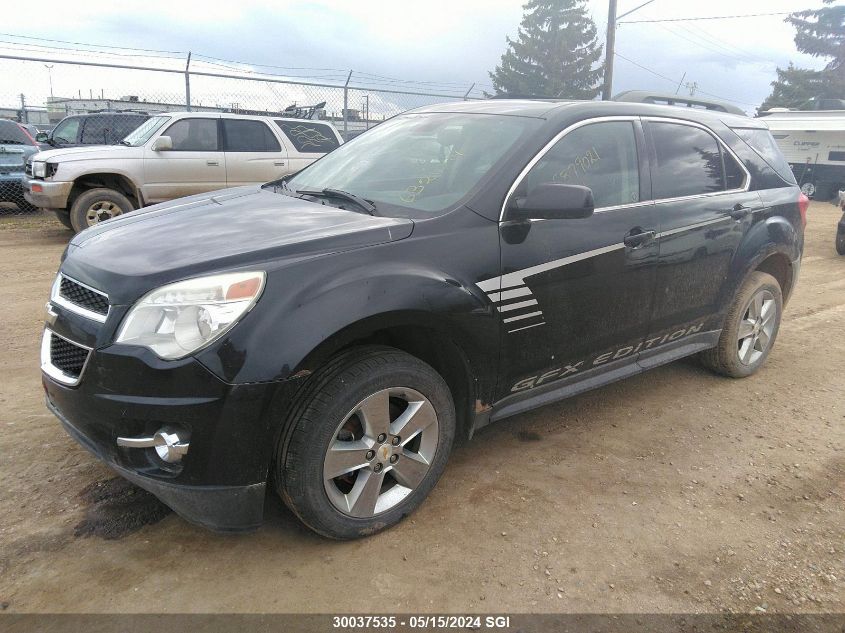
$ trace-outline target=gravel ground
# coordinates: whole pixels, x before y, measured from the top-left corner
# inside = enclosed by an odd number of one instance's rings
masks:
[[[218,536],[189,525],[141,491],[123,483],[67,437],[44,407],[37,357],[43,309],[68,232],[48,216],[0,219],[0,265],[6,272],[0,292],[0,372],[0,609],[10,612],[396,612],[714,612],[718,611],[825,612],[845,610],[845,403],[841,397],[845,365],[845,260],[833,248],[838,211],[829,204],[813,203],[800,285],[787,309],[777,345],[764,371],[742,382],[716,377],[689,359],[495,425],[456,451],[432,497],[408,521],[381,535],[351,543],[328,542],[308,532],[271,496],[264,525],[256,534]]]

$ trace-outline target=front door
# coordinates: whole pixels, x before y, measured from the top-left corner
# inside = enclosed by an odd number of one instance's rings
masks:
[[[226,159],[227,181],[228,187],[232,187],[251,184],[261,184],[278,179],[290,171],[287,166],[287,153],[282,147],[279,141],[268,125],[261,120],[235,119],[222,118],[222,124]]]
[[[142,191],[146,205],[185,196],[226,188],[226,169],[225,156],[220,147],[218,127],[219,117],[180,118],[163,131],[160,136],[169,136],[172,141],[172,150],[151,151],[152,140],[144,149],[144,184]]]
[[[735,254],[745,233],[763,206],[757,193],[747,191],[750,177],[741,164],[710,131],[690,122],[645,121],[646,131],[654,150],[652,165],[653,194],[660,221],[659,258],[652,327],[643,356],[653,355],[664,342],[683,344],[696,342],[680,332],[704,334],[719,327],[719,308],[723,304],[727,281],[735,277],[731,270]]]
[[[660,230],[650,195],[647,165],[640,159],[646,146],[639,119],[616,117],[580,125],[563,135],[520,180],[511,198],[524,196],[540,183],[555,182],[583,185],[592,188],[597,211],[588,219],[501,222],[502,276],[481,284],[493,301],[503,322],[502,358],[499,391],[502,397],[564,381],[636,361],[638,347],[648,332],[658,253],[656,235]]]

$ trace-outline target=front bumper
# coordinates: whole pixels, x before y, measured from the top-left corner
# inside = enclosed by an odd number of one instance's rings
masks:
[[[74,439],[128,480],[152,493],[188,521],[216,531],[241,531],[255,529],[261,525],[268,469],[272,454],[274,431],[269,410],[279,384],[232,385],[224,383],[193,358],[172,362],[161,361],[146,349],[112,345],[99,349],[93,346],[77,385],[63,384],[45,372],[42,376],[48,407]],[[190,449],[179,464],[164,463],[151,448],[118,447],[116,438],[148,436],[163,427],[177,428],[190,437]],[[63,330],[68,339],[78,338]]]
[[[68,434],[80,444],[126,479],[151,493],[186,520],[205,528],[220,532],[237,532],[253,530],[260,527],[263,517],[263,508],[266,482],[236,486],[194,486],[156,480],[112,462],[104,455],[99,446],[71,423],[47,397],[47,408],[55,414]]]
[[[73,184],[72,182],[60,182],[43,180],[24,176],[21,179],[24,197],[26,201],[35,206],[43,208],[63,209],[67,207],[68,200]]]

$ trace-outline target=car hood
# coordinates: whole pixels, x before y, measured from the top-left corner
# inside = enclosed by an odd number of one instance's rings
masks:
[[[98,159],[134,158],[142,156],[143,148],[120,145],[90,145],[84,146],[52,149],[40,152],[34,156],[32,160],[41,161],[64,162],[68,161]]]
[[[133,302],[142,294],[163,284],[211,272],[247,267],[270,270],[284,266],[288,262],[402,239],[410,235],[414,226],[412,220],[371,216],[299,199],[253,186],[247,186],[188,197],[140,210],[92,227],[75,236],[68,247],[62,269],[65,274],[107,292],[113,304]]]

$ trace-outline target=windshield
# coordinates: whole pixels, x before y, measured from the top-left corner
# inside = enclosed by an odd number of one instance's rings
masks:
[[[125,137],[120,143],[126,145],[136,147],[142,145],[160,128],[171,118],[167,116],[156,116],[147,120],[132,132]]]
[[[5,145],[30,145],[33,143],[24,131],[17,123],[10,121],[0,121],[0,144]]]
[[[327,188],[345,191],[375,203],[380,214],[390,213],[389,206],[400,215],[431,215],[444,210],[461,200],[494,166],[524,134],[539,125],[539,120],[521,117],[457,113],[405,114],[388,121],[333,151],[298,174],[287,182],[289,189],[319,191]]]

